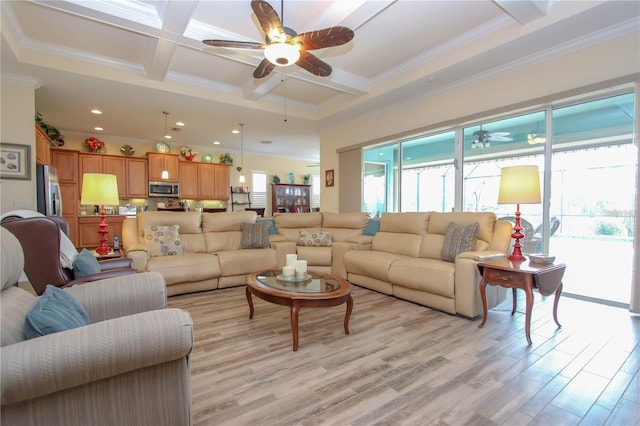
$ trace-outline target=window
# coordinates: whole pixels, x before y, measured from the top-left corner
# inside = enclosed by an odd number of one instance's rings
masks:
[[[311,208],[320,208],[320,195],[321,181],[319,175],[314,174],[311,181],[312,185],[311,190],[312,190],[311,199]]]
[[[261,171],[252,171],[252,182],[251,205],[258,208],[263,207],[267,208],[267,172]]]

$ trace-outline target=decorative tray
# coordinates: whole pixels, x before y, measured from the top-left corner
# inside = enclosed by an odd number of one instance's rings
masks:
[[[213,161],[213,158],[211,154],[207,153],[203,155],[203,162],[210,163]]]
[[[543,264],[553,264],[553,261],[554,263],[556,257],[551,255],[547,255],[542,253],[532,253],[528,255],[531,262]]]
[[[158,142],[155,147],[157,152],[164,153],[170,153],[171,149],[170,145],[164,142]]]
[[[295,275],[291,276],[286,276],[282,274],[278,275],[277,275],[276,279],[280,281],[294,283],[306,282],[312,279],[312,276],[308,274],[305,275],[307,276],[303,278],[299,278]]]

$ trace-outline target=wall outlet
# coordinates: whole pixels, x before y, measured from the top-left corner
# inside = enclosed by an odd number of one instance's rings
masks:
[[[18,209],[28,209],[29,207],[29,202],[27,201],[15,201],[14,204],[15,208]]]

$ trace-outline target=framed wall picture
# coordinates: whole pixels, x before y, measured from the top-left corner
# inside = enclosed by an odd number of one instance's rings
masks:
[[[325,186],[328,187],[333,187],[334,185],[334,170],[332,169],[325,171]]]
[[[31,180],[31,147],[28,145],[15,144],[2,142],[0,145],[0,179]]]

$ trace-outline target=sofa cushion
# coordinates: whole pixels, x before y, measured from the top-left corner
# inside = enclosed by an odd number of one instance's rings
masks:
[[[394,285],[430,293],[449,298],[455,298],[455,293],[454,277],[455,275],[455,263],[447,262],[442,260],[419,258],[405,258],[397,259],[390,267],[389,274],[389,279]]]
[[[310,230],[304,229],[299,231],[297,246],[318,247],[330,247],[332,244],[332,238],[331,233],[323,231],[317,230]]]
[[[144,229],[148,226],[159,225],[163,226],[172,225],[179,225],[181,234],[202,234],[201,226],[202,218],[202,213],[198,212],[182,212],[160,211],[139,212],[136,217],[137,221],[138,237],[140,241],[144,241]]]
[[[254,249],[232,250],[226,250],[219,253],[217,255],[221,271],[221,275],[225,277],[241,275],[246,275],[258,271],[274,269],[277,267],[277,258],[275,249],[268,248],[266,249]]]
[[[487,250],[492,243],[496,216],[493,212],[431,212],[429,217],[428,226],[428,233],[445,235],[449,222],[453,222],[459,225],[469,225],[475,222],[479,222],[479,229],[475,250]]]
[[[310,269],[313,269],[314,266],[332,266],[332,249],[328,247],[318,247],[298,246],[296,251],[299,260],[306,260]],[[337,243],[340,244],[347,244],[345,243]]]
[[[459,225],[453,222],[450,222],[447,227],[445,238],[442,248],[441,256],[444,261],[455,262],[455,257],[460,253],[474,250],[475,247],[479,229],[479,223],[475,222],[465,226]]]
[[[242,223],[241,226],[242,237],[241,244],[241,248],[244,249],[269,248],[269,235],[268,233],[269,223]]]
[[[383,251],[355,250],[351,250],[346,253],[343,259],[347,272],[367,276],[379,280],[388,282],[389,278],[388,274],[391,264],[404,256]]]
[[[202,213],[202,232],[206,233],[215,232],[241,231],[241,223],[256,223],[257,213],[254,211],[236,211],[234,212]],[[208,246],[207,249],[210,251]]]
[[[177,225],[162,226],[158,225],[146,226],[144,230],[145,241],[150,257],[162,256],[179,255],[183,254],[183,251],[179,231],[181,226]]]
[[[87,325],[91,322],[89,316],[84,308],[72,295],[58,287],[51,285],[47,285],[45,291],[27,314],[24,325],[25,338],[30,339]]]
[[[149,259],[147,266],[147,271],[159,272],[163,277],[167,285],[172,285],[177,283],[194,282],[216,278],[221,275],[219,263],[215,255],[204,253],[185,253],[179,256],[160,256]]]
[[[102,271],[95,255],[85,248],[83,248],[81,252],[77,255],[73,262],[73,270],[74,278],[78,278],[98,273]]]

